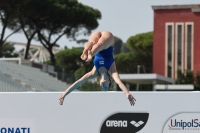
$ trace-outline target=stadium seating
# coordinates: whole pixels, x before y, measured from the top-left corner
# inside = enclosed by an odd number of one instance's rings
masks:
[[[27,66],[4,61],[0,61],[0,91],[10,92],[25,91],[65,91],[68,86],[66,83],[62,82],[46,73],[42,72],[40,69],[34,68]]]

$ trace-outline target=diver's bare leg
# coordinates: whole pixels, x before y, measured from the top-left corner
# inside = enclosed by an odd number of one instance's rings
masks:
[[[91,50],[92,51],[88,51],[88,56],[86,61],[88,62],[91,61],[93,56],[100,51],[105,49],[113,45],[114,43],[114,38],[112,34],[113,33],[111,33],[107,31],[103,32],[102,31],[102,35],[101,37],[96,44],[94,44]]]
[[[97,43],[99,39],[101,36],[101,32],[94,32],[90,37],[88,41],[88,43],[86,43],[82,54],[81,57],[82,60],[86,60],[88,57],[88,51],[90,51],[95,43]]]

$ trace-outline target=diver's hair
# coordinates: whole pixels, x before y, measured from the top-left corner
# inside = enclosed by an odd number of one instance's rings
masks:
[[[107,91],[109,91],[111,89],[112,83],[112,79],[113,78],[109,77],[109,87]],[[100,90],[103,90],[101,88],[100,86]]]
[[[112,85],[112,79],[113,78],[109,77],[109,82],[110,80],[109,85],[109,89],[107,90],[110,90]]]

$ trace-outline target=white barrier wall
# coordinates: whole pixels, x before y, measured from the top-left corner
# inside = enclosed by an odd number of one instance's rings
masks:
[[[115,131],[122,131],[127,128],[126,133],[139,131],[138,133],[200,133],[200,93],[196,92],[131,92],[136,99],[137,100],[135,106],[130,106],[129,102],[125,97],[124,93],[120,92],[73,92],[66,97],[63,106],[59,105],[59,98],[61,93],[31,93],[0,93],[0,133],[101,133],[105,133],[109,130],[111,133]],[[103,124],[108,127],[101,128]]]

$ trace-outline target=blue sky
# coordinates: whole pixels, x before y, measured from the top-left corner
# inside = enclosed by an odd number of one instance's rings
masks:
[[[129,37],[137,34],[140,33],[151,31],[153,31],[153,11],[151,6],[154,5],[170,5],[179,4],[177,5],[184,4],[200,4],[200,0],[136,0],[84,0],[77,0],[80,2],[84,4],[92,7],[99,10],[102,14],[102,18],[99,20],[99,24],[98,28],[93,31],[100,31],[107,30],[111,31],[114,35],[120,38],[125,42],[126,42]],[[66,37],[62,37],[58,42],[59,43],[62,49],[64,46],[70,47],[68,48],[79,46],[74,42],[70,42]],[[8,41],[14,41],[26,43],[26,38],[25,38],[23,33],[17,33],[19,34],[15,34],[8,39]],[[32,40],[32,44],[37,44],[39,45],[41,43]],[[10,33],[6,30],[6,34]]]

